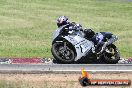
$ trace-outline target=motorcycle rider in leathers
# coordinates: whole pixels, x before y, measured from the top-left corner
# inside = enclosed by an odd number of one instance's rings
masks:
[[[64,16],[60,16],[57,20],[57,26],[60,27],[64,25],[67,25],[66,28],[67,29],[70,31],[75,30],[75,31],[79,31],[83,32],[84,36],[83,34],[83,37],[93,42],[96,47],[95,48],[96,55],[97,53],[98,55],[101,54],[106,47],[107,45],[108,44],[114,41],[113,38],[116,36],[113,36],[113,34],[107,32],[103,32],[95,33],[93,30],[89,29],[85,29],[83,30],[81,25],[74,22],[71,22],[71,24],[68,20],[68,17]],[[108,39],[107,42],[104,42],[105,39]]]

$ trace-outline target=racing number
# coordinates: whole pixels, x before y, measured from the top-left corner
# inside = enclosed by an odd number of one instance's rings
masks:
[[[81,52],[83,53],[87,50],[88,46],[89,46],[87,42],[82,42],[84,43],[80,44]]]

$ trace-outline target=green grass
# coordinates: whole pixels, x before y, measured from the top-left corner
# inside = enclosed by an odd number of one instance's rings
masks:
[[[82,24],[83,27],[92,28],[95,32],[104,31],[111,32],[118,36],[119,40],[116,44],[121,52],[121,56],[124,57],[131,57],[132,55],[132,3],[128,0],[0,0],[0,57],[52,57],[50,50],[51,46],[52,37],[52,33],[56,28],[56,23],[55,23],[58,16],[65,15],[69,17],[70,21],[74,21],[78,23]]]

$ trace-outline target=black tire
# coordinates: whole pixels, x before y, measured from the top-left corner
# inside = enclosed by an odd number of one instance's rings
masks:
[[[110,50],[110,49],[113,49],[114,50],[114,53],[113,54],[110,54],[106,52],[103,53],[103,58],[102,59],[103,59],[103,61],[108,64],[115,64],[118,63],[119,60],[120,60],[120,53],[118,49],[114,44],[111,44],[111,45],[107,46],[107,48]],[[112,57],[114,57],[112,58]],[[113,59],[114,58],[114,59]]]
[[[69,56],[70,57],[67,57],[69,59],[66,59],[66,57],[62,55],[60,54],[59,50],[60,46],[62,49],[64,45],[63,43],[54,43],[52,46],[51,50],[52,54],[53,55],[55,60],[56,60],[57,63],[64,64],[69,64],[74,62],[75,56],[74,50],[71,48],[71,45],[67,45],[67,50],[69,50],[65,53],[70,53]],[[58,55],[59,52],[60,55]]]

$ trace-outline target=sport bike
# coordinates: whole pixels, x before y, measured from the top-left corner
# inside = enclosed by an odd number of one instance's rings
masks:
[[[89,39],[84,38],[84,33],[80,30],[70,30],[66,29],[67,25],[65,25],[61,27],[54,31],[53,36],[52,46],[51,50],[53,57],[54,55],[54,60],[55,60],[59,63],[68,64],[76,62],[80,60],[80,61],[85,59],[86,60],[90,59],[93,60],[98,60],[98,59],[103,61],[108,64],[115,64],[120,60],[120,56],[118,48],[113,44],[114,42],[118,40],[118,38],[117,37],[113,37],[113,41],[108,43],[107,46],[103,49],[101,54],[97,55],[95,52],[95,48],[96,46],[93,42],[88,40]]]

